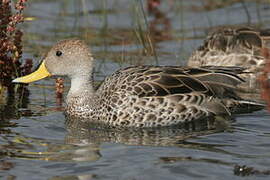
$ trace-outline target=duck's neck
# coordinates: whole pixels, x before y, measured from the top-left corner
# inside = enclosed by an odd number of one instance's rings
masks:
[[[95,92],[94,88],[93,87],[93,79],[92,74],[91,72],[89,77],[89,75],[85,75],[75,76],[71,77],[71,87],[68,93],[68,98],[84,96],[87,95],[89,97],[93,96]]]

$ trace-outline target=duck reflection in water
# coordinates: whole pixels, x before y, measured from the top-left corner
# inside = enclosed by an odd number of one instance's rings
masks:
[[[66,118],[66,128],[68,132],[66,136],[66,143],[71,144],[100,144],[106,142],[118,143],[130,145],[136,145],[159,146],[174,146],[189,138],[229,130],[232,120],[223,117],[219,117],[219,118],[195,121],[191,122],[184,123],[177,126],[171,127],[149,128],[119,128],[104,126],[104,124],[96,123],[90,123],[82,119],[74,118]]]
[[[31,110],[27,109],[29,102],[29,91],[26,86],[21,86],[16,89],[16,93],[13,86],[6,89],[3,87],[2,91],[0,91],[0,122],[2,122],[11,119],[18,119],[22,116],[29,116],[32,114]],[[22,108],[25,109],[24,111],[18,110]]]

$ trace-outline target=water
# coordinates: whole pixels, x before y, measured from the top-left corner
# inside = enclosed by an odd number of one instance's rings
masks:
[[[263,110],[255,113],[235,116],[233,122],[225,123],[200,122],[183,126],[182,128],[133,131],[110,130],[91,126],[82,122],[74,121],[67,121],[63,114],[63,105],[55,98],[54,79],[50,78],[29,85],[25,91],[30,95],[23,98],[1,95],[0,100],[0,175],[1,179],[118,179],[129,180],[152,179],[244,179],[265,179],[269,179],[270,155],[269,113]],[[248,1],[243,3],[228,0],[225,6],[204,1],[169,1],[160,5],[159,19],[146,12],[147,25],[143,16],[142,7],[139,1],[116,0],[104,1],[83,1],[68,0],[50,1],[38,0],[40,1],[30,1],[26,10],[26,16],[35,20],[25,22],[21,28],[24,30],[24,58],[34,58],[36,65],[49,47],[60,39],[71,37],[79,37],[85,39],[91,47],[97,61],[97,66],[95,70],[95,79],[99,81],[119,68],[131,65],[146,64],[173,65],[183,65],[190,54],[202,41],[209,29],[223,25],[245,25],[249,23],[264,28],[269,28],[270,3],[261,1]],[[149,33],[145,28],[148,24],[151,34],[155,34],[152,41],[155,51],[151,47],[145,37],[145,47],[138,35],[141,26],[145,34]],[[65,79],[66,91],[69,87],[69,80]],[[240,166],[245,170],[240,172],[236,165]],[[146,2],[142,2],[146,11]]]

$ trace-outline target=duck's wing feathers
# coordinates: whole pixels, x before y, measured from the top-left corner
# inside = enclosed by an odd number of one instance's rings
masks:
[[[258,30],[248,27],[242,27],[240,28],[221,28],[210,33],[204,42],[198,49],[198,51],[205,51],[205,52],[214,50],[217,51],[221,51],[227,53],[246,53],[256,55],[261,55],[261,51],[260,51],[265,45],[269,43],[270,35],[270,29]]]
[[[96,94],[100,94],[104,96],[104,101],[116,102],[119,104],[123,104],[126,108],[131,107],[133,103],[141,101],[154,103],[158,107],[157,103],[162,105],[158,106],[162,109],[166,102],[172,102],[179,105],[173,105],[173,108],[180,112],[185,111],[182,109],[195,109],[196,113],[193,116],[205,116],[204,112],[216,114],[230,114],[228,107],[230,108],[229,104],[236,104],[235,106],[239,105],[233,102],[237,102],[241,99],[236,95],[235,90],[237,85],[243,82],[243,81],[237,74],[242,71],[240,68],[218,67],[195,68],[189,67],[163,66],[136,66],[120,70],[105,79]],[[145,102],[142,106],[146,106]],[[148,108],[152,108],[149,104]]]
[[[190,67],[178,67],[170,66],[156,67],[138,66],[136,67],[131,67],[120,71],[124,78],[122,78],[121,82],[118,82],[118,90],[123,90],[128,92],[133,95],[137,95],[140,97],[167,96],[167,95],[182,94],[201,93],[210,96],[219,97],[223,97],[225,93],[233,91],[233,89],[240,83],[244,81],[241,78],[237,76],[237,71],[240,70],[235,68],[229,69],[229,67],[223,69],[220,67],[192,68]]]

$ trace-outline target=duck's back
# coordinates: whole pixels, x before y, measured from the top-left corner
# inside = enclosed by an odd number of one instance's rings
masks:
[[[118,126],[153,127],[160,126],[170,126],[185,122],[208,117],[213,117],[217,115],[226,115],[230,114],[229,109],[226,104],[229,100],[237,101],[238,97],[234,92],[234,87],[243,81],[234,72],[242,70],[226,68],[220,69],[212,67],[206,68],[189,68],[166,66],[161,67],[149,66],[137,66],[120,70],[105,79],[96,92],[100,101],[99,106],[97,109],[99,116],[98,121],[104,121],[107,125]]]
[[[188,64],[190,66],[238,66],[246,68],[247,73],[240,76],[246,79],[244,80],[250,81],[249,84],[255,84],[256,78],[261,71],[265,64],[265,59],[262,53],[262,49],[269,47],[270,34],[270,30],[257,30],[250,28],[224,28],[213,32],[206,39],[203,43],[192,55],[189,59]]]

